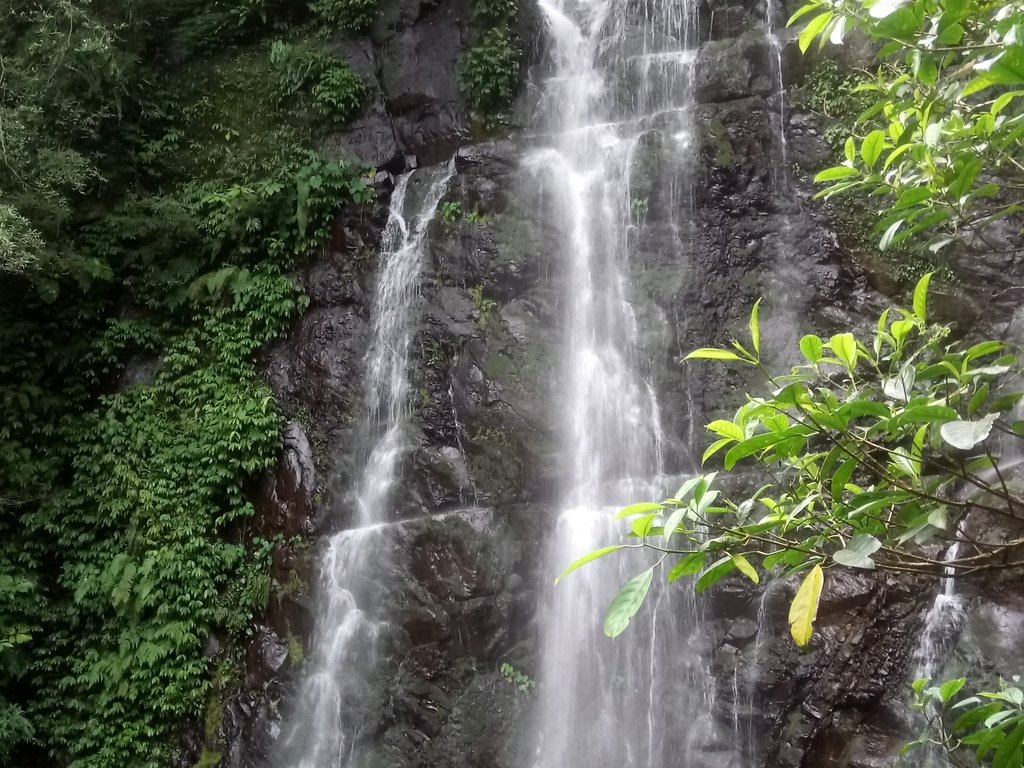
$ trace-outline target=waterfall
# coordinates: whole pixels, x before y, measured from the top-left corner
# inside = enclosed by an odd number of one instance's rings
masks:
[[[945,565],[941,588],[927,614],[921,640],[914,654],[914,668],[913,679],[930,678],[937,686],[950,654],[951,647],[959,636],[967,616],[965,599],[955,591],[954,566]],[[950,764],[946,752],[935,745],[928,745],[912,758],[912,764],[920,768],[947,768]],[[949,563],[957,559],[961,546],[960,531],[959,527],[944,557],[944,562]]]
[[[776,357],[782,365],[795,364],[799,359],[796,349],[800,334],[800,317],[804,308],[798,287],[804,282],[804,277],[795,268],[791,252],[797,247],[799,237],[794,234],[793,210],[797,204],[792,183],[787,132],[787,99],[783,55],[786,39],[778,28],[781,14],[786,12],[777,0],[765,0],[764,15],[765,34],[771,49],[771,73],[777,93],[778,105],[771,110],[770,123],[772,138],[769,161],[773,206],[781,213],[774,236],[775,264],[770,285],[765,297],[768,307],[763,323],[769,356]]]
[[[320,604],[310,669],[299,693],[279,763],[283,768],[337,768],[351,762],[364,722],[358,713],[370,686],[365,673],[374,667],[383,622],[370,614],[373,601],[369,599],[377,573],[386,566],[388,557],[389,495],[405,445],[404,434],[408,413],[408,361],[417,304],[418,286],[427,231],[454,171],[454,161],[447,166],[403,175],[396,184],[391,201],[391,211],[382,242],[381,266],[373,299],[371,341],[367,355],[365,379],[366,407],[363,429],[365,443],[372,446],[356,490],[356,527],[331,536],[320,564],[319,596]],[[410,195],[415,177],[428,176],[425,192],[417,206]]]
[[[525,166],[541,187],[542,214],[558,225],[564,272],[565,344],[561,385],[563,457],[562,510],[552,527],[547,570],[552,577],[579,555],[618,539],[622,528],[612,519],[620,504],[663,495],[663,443],[657,401],[641,346],[629,256],[645,226],[644,219],[657,210],[660,224],[675,237],[676,256],[683,261],[682,234],[692,220],[685,175],[665,170],[685,167],[692,154],[692,93],[696,8],[688,2],[656,0],[641,5],[615,0],[540,0],[550,57],[550,74],[539,85],[537,146],[526,155]],[[619,587],[646,564],[645,558],[605,560],[577,572],[549,595],[540,617],[542,639],[537,738],[532,764],[538,768],[618,768],[622,766],[695,765],[712,737],[709,675],[701,649],[699,607],[689,590],[655,588],[627,633],[611,641],[601,631],[604,612]]]

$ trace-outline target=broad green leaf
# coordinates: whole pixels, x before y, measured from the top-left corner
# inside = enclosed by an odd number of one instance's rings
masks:
[[[969,361],[1001,351],[1006,347],[1003,343],[998,341],[985,341],[972,346],[965,354],[965,360]]]
[[[990,393],[990,386],[987,381],[982,384],[972,396],[969,402],[968,409],[968,414],[973,415],[984,405],[988,398]]]
[[[958,678],[946,682],[939,687],[939,698],[944,704],[949,702],[966,684],[966,678]]]
[[[989,435],[998,414],[991,414],[977,421],[969,421],[959,420],[947,422],[940,427],[940,434],[943,440],[950,445],[961,450],[970,450],[985,440]]]
[[[983,61],[976,65],[976,69],[992,82],[998,84],[1020,85],[1024,83],[1024,48],[1019,44],[1012,44],[1003,47],[999,54],[991,60]]]
[[[669,583],[673,583],[686,576],[699,574],[703,569],[707,558],[706,552],[693,552],[686,555],[677,562],[670,571],[668,575],[668,579]]]
[[[818,564],[814,566],[805,577],[798,590],[790,607],[788,618],[791,634],[798,647],[805,647],[810,641],[813,634],[813,625],[817,615],[818,606],[824,582],[822,567]]]
[[[940,30],[938,38],[938,42],[942,45],[947,46],[953,46],[959,44],[963,37],[965,29],[960,23],[955,22],[944,26],[940,26]]]
[[[702,456],[702,464],[707,462],[712,456],[723,448],[731,444],[735,440],[728,438],[723,438],[714,442],[707,448]]]
[[[852,166],[856,159],[856,145],[853,137],[847,137],[844,147],[844,154],[848,163]]]
[[[812,363],[816,363],[822,359],[823,355],[824,345],[820,337],[812,334],[803,336],[800,342],[800,349],[803,355]]]
[[[994,85],[994,81],[988,77],[987,73],[983,73],[969,82],[965,87],[961,94],[961,98],[965,99]]]
[[[915,74],[919,81],[927,85],[931,86],[935,85],[938,75],[938,67],[934,57],[921,51],[915,51],[915,58],[916,65],[914,69]]]
[[[833,166],[818,173],[814,178],[814,182],[824,182],[840,180],[860,175],[860,171],[856,168],[849,166],[841,165],[843,166]]]
[[[1003,705],[996,702],[995,703],[996,710],[984,719],[984,728],[992,728],[1015,714],[1012,710],[1008,710],[1002,709]]]
[[[607,636],[613,638],[621,634],[627,627],[630,621],[643,604],[653,579],[654,567],[652,566],[626,583],[613,600],[606,614],[604,625],[604,631]]]
[[[805,5],[792,14],[792,15],[787,22],[787,26],[792,26],[794,23],[805,15],[819,9],[821,6],[816,3],[810,3]]]
[[[893,239],[901,227],[906,223],[906,219],[899,219],[888,226],[883,234],[879,242],[879,249],[882,251],[886,251],[891,244]]]
[[[673,498],[677,500],[685,499],[704,479],[702,475],[697,475],[697,476],[690,478],[683,483],[677,491]]]
[[[637,515],[661,512],[665,509],[662,504],[653,502],[642,502],[627,506],[616,515],[615,519],[621,519]]]
[[[741,361],[744,359],[735,353],[728,350],[713,348],[701,348],[691,352],[684,357],[683,360],[698,359],[719,360],[732,361]]]
[[[800,550],[794,549],[784,549],[766,556],[763,561],[763,566],[766,571],[771,570],[780,565],[784,565],[792,568],[796,568],[805,562],[807,555]]]
[[[903,191],[893,206],[893,210],[900,210],[914,206],[932,197],[932,191],[926,187],[913,187]]]
[[[963,715],[954,723],[953,727],[955,731],[962,731],[972,728],[980,723],[993,714],[998,712],[1002,709],[1002,705],[998,702],[992,702],[971,710]]]
[[[736,569],[736,565],[729,556],[724,556],[703,571],[698,578],[696,588],[698,592],[703,592],[722,578]]]
[[[657,515],[656,513],[650,513],[634,519],[631,523],[631,530],[634,535],[640,538],[646,537],[654,526]]]
[[[754,436],[736,444],[727,453],[724,462],[725,468],[730,471],[738,461],[764,449],[778,444],[791,438],[798,438],[806,440],[810,428],[799,425],[795,425],[781,432],[771,432]]]
[[[801,52],[806,53],[814,39],[823,31],[825,27],[832,19],[834,15],[832,11],[827,11],[813,18],[800,33],[798,41]]]
[[[909,0],[876,0],[870,3],[865,3],[865,7],[868,7],[869,14],[872,18],[879,19],[885,18],[893,13]]]
[[[895,40],[908,41],[914,39],[919,27],[918,17],[910,7],[897,7],[895,11],[889,13],[874,26],[874,33],[883,38],[891,38]],[[899,6],[904,4],[903,0],[882,0],[888,11],[893,5]]]
[[[672,535],[676,532],[677,528],[689,511],[688,507],[684,506],[675,510],[666,521],[663,529],[665,541],[668,542]]]
[[[1004,736],[995,753],[992,763],[992,768],[1019,768],[1022,764],[1022,743],[1024,743],[1024,721],[1022,721],[1008,734]]]
[[[846,459],[833,476],[831,483],[831,492],[833,499],[837,502],[841,501],[843,497],[843,492],[852,475],[859,463],[857,457],[851,457]]]
[[[725,420],[714,420],[706,426],[707,430],[724,437],[739,441],[745,438],[745,434],[743,428],[731,421]]]
[[[884,148],[886,135],[884,131],[880,130],[873,130],[863,141],[861,147],[861,157],[869,168],[873,168],[881,154]]]
[[[983,168],[983,161],[979,158],[974,158],[964,164],[955,178],[948,186],[948,193],[951,198],[958,200],[966,194],[973,185],[977,177]]]
[[[1024,94],[1024,91],[1012,91],[1003,94],[996,99],[990,109],[990,114],[996,116],[1001,112],[1016,98]]]
[[[913,307],[914,315],[922,322],[927,322],[927,300],[930,282],[933,273],[929,272],[922,277],[916,285],[913,296]]]
[[[591,552],[581,557],[575,561],[568,567],[556,578],[554,583],[557,584],[570,573],[591,562],[619,550],[623,548],[622,544],[606,547]]]
[[[831,337],[829,344],[830,347],[835,354],[851,372],[855,367],[858,354],[856,340],[852,333],[840,333]]]
[[[875,564],[871,557],[882,546],[880,541],[872,535],[860,534],[852,538],[845,548],[834,553],[833,558],[836,562],[844,566],[865,569],[875,569]]]
[[[759,575],[753,566],[743,554],[736,553],[730,555],[733,563],[739,571],[755,584],[759,584],[760,580]]]

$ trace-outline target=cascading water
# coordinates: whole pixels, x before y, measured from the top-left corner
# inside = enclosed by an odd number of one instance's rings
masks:
[[[783,55],[786,40],[779,30],[781,8],[778,0],[765,0],[764,15],[765,34],[771,49],[770,58],[771,73],[776,90],[777,105],[771,112],[770,125],[771,129],[770,164],[771,191],[773,206],[781,213],[775,232],[775,264],[772,282],[765,298],[769,305],[764,324],[770,353],[780,355],[780,363],[795,362],[801,304],[796,295],[795,287],[801,285],[804,279],[793,262],[792,251],[796,246],[792,216],[794,197],[789,164],[789,149],[787,131],[788,110]]]
[[[649,208],[657,206],[683,260],[682,234],[690,220],[686,183],[664,170],[686,166],[691,134],[695,4],[666,0],[638,4],[615,0],[541,0],[553,72],[541,84],[538,133],[540,146],[526,155],[526,166],[540,182],[543,211],[561,231],[565,268],[566,366],[562,390],[564,466],[563,509],[554,527],[547,567],[552,576],[582,554],[615,540],[621,531],[612,518],[620,504],[665,493],[659,409],[640,350],[638,321],[633,306],[630,254]],[[537,743],[533,764],[539,768],[698,765],[695,755],[711,739],[709,676],[700,650],[698,608],[687,591],[654,589],[648,606],[627,632],[612,642],[600,631],[604,611],[620,586],[642,568],[640,559],[605,560],[571,575],[572,583],[555,588],[542,615],[542,660]]]
[[[364,724],[358,714],[368,683],[364,673],[374,665],[382,622],[367,611],[375,573],[387,565],[389,494],[405,445],[404,434],[408,413],[408,365],[426,233],[454,170],[454,162],[443,167],[406,174],[399,179],[392,194],[391,211],[382,242],[381,267],[373,302],[371,343],[366,360],[365,392],[367,404],[364,427],[365,443],[372,446],[356,490],[356,527],[331,536],[320,565],[320,611],[310,670],[298,697],[280,764],[289,768],[338,768],[351,762]],[[426,188],[417,206],[412,200],[412,186],[427,174]]]
[[[954,566],[946,565],[941,588],[926,616],[920,643],[915,653],[913,679],[928,678],[938,683],[949,656],[951,646],[959,635],[966,618],[966,606],[963,597],[955,592]],[[947,752],[936,746],[929,746],[918,752],[913,763],[918,768],[946,768],[950,765]],[[957,536],[946,552],[944,560],[948,563],[956,561],[961,545],[958,529]]]
[[[746,664],[744,689],[740,692],[738,683],[734,682],[734,730],[738,749],[749,758],[743,765],[748,765],[752,768],[762,763],[760,735],[755,725],[755,715],[758,710],[758,687],[761,681],[768,644],[772,638],[771,614],[774,602],[780,589],[785,582],[781,579],[772,579],[766,583],[762,589],[756,616],[756,631],[753,641],[744,655],[750,660]],[[739,665],[737,664],[734,680],[739,679]]]

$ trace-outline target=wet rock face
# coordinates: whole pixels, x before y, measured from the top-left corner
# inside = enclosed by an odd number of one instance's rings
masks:
[[[470,120],[459,94],[457,77],[459,57],[470,37],[471,10],[469,0],[384,0],[368,40],[347,38],[342,32],[331,43],[333,52],[348,63],[368,84],[369,96],[362,112],[350,125],[325,140],[323,148],[342,157],[355,158],[381,168],[398,171],[410,164],[430,165],[444,160],[469,139]]]
[[[909,665],[918,643],[924,614],[931,600],[927,586],[884,577],[873,578],[846,572],[830,572],[827,588],[822,597],[813,646],[801,654],[790,639],[786,614],[798,581],[770,583],[757,595],[738,582],[724,585],[713,599],[713,618],[719,650],[715,658],[718,718],[721,722],[732,718],[734,734],[748,748],[744,764],[777,768],[812,768],[816,766],[845,766],[860,768],[890,765],[907,734],[904,699]]]

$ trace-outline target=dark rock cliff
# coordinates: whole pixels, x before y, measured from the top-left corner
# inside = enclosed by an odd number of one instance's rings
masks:
[[[444,200],[458,204],[459,215],[433,222],[411,370],[414,403],[413,446],[402,468],[397,516],[411,521],[394,528],[394,558],[380,585],[380,602],[394,619],[395,629],[366,705],[372,725],[363,736],[379,766],[522,768],[532,696],[500,673],[505,662],[529,676],[537,669],[534,610],[550,576],[541,570],[544,531],[554,493],[561,282],[557,240],[519,160],[525,137],[479,144],[458,94],[455,63],[471,36],[468,0],[388,0],[368,42],[336,41],[335,45],[378,89],[362,116],[328,143],[340,155],[354,155],[388,172],[455,159],[457,173]],[[701,8],[702,47],[698,57],[696,163],[686,170],[695,214],[681,259],[667,243],[669,214],[658,186],[673,170],[659,169],[656,131],[645,144],[652,168],[646,216],[634,256],[636,302],[663,409],[675,471],[691,470],[706,420],[735,407],[747,383],[718,365],[681,366],[682,353],[739,332],[756,297],[765,296],[767,334],[774,350],[791,341],[792,327],[825,329],[868,320],[888,300],[879,291],[893,284],[864,253],[837,235],[807,182],[790,173],[791,167],[814,169],[830,155],[814,115],[788,113],[784,146],[778,132],[781,99],[758,6],[740,2],[715,2]],[[369,299],[386,209],[382,203],[373,215],[343,210],[331,245],[298,274],[312,301],[287,338],[265,352],[263,367],[289,418],[281,460],[256,489],[259,530],[290,540],[274,560],[271,604],[255,632],[238,682],[225,686],[223,708],[194,731],[182,763],[205,759],[230,768],[265,768],[302,670],[317,600],[308,587],[320,536],[348,523],[362,403],[362,359],[368,343]],[[844,576],[831,581],[823,602],[818,637],[811,653],[797,653],[788,639],[785,612],[791,584],[778,583],[759,593],[732,582],[714,595],[710,627],[715,636],[716,719],[751,745],[750,766],[807,768],[887,766],[905,733],[902,703],[912,654],[935,584]],[[991,273],[965,272],[970,301],[949,297],[946,311],[971,331],[986,297],[1006,297],[1017,264],[1002,264]],[[1001,602],[981,610],[993,622],[1019,626],[1021,611],[1008,587]],[[520,33],[528,42],[537,38],[536,19],[525,9]],[[787,80],[802,76],[787,48]]]

